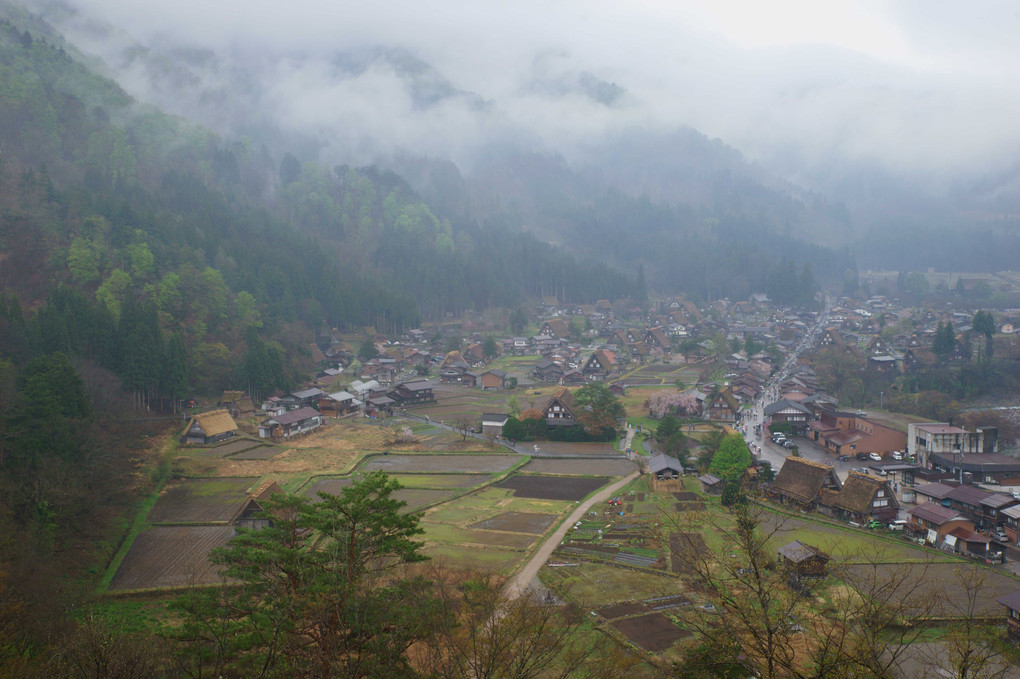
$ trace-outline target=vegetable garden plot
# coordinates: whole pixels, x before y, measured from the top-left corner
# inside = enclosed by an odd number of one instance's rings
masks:
[[[674,492],[673,494],[676,499],[680,502],[701,502],[702,500],[701,496],[697,495],[696,493],[690,492]]]
[[[231,521],[248,497],[248,491],[259,482],[259,477],[220,477],[215,478],[187,479],[180,483],[169,487],[159,498],[148,515],[148,522],[153,523],[206,523]]]
[[[545,476],[536,476],[514,475],[495,486],[514,490],[514,497],[559,500],[580,500],[595,490],[606,484],[610,479],[605,477],[585,478],[578,477],[572,478]]]
[[[208,554],[214,548],[224,546],[235,533],[231,526],[194,526],[182,527],[158,526],[147,529],[137,536],[113,578],[109,590],[155,589],[219,583],[220,577],[208,560]]]
[[[478,529],[523,533],[541,535],[556,521],[556,515],[524,512],[507,512],[474,524],[470,527]]]
[[[641,616],[615,620],[611,624],[632,643],[648,651],[657,652],[665,650],[681,639],[692,636],[691,632],[679,628],[671,620],[661,613],[651,613]]]
[[[681,512],[694,511],[704,511],[705,505],[700,502],[676,502],[674,506],[675,511]]]
[[[669,543],[671,554],[671,571],[679,573],[691,573],[691,568],[685,561],[708,553],[709,549],[701,533],[686,533],[676,532],[671,534]]]

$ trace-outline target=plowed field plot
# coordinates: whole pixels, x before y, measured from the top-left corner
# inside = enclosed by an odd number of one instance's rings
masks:
[[[380,470],[390,473],[411,472],[447,472],[492,473],[505,471],[521,461],[521,456],[508,454],[464,455],[425,455],[389,455],[372,457],[359,468],[358,472],[366,472]]]
[[[627,638],[631,642],[644,649],[653,652],[665,651],[678,640],[691,636],[691,632],[679,628],[662,613],[651,613],[646,615],[613,621],[611,625]]]
[[[881,564],[877,566],[851,566],[844,577],[847,583],[865,592],[873,589],[876,585],[891,582],[899,583],[890,598],[897,601],[903,599],[908,613],[922,613],[937,617],[960,617],[969,608],[967,588],[963,586],[961,577],[970,578],[972,582],[982,582],[974,603],[973,615],[977,617],[995,617],[1002,614],[1003,607],[996,603],[997,599],[1017,590],[1017,581],[1005,573],[1001,573],[973,564],[934,563],[928,564]],[[938,603],[930,613],[923,609],[933,597]]]
[[[602,617],[609,620],[639,613],[647,612],[647,607],[642,603],[635,603],[623,603],[598,609],[597,613]]]
[[[703,499],[700,496],[692,492],[674,492],[673,494],[676,500],[683,502],[699,502]]]
[[[637,466],[635,462],[621,458],[619,459],[533,459],[522,467],[522,471],[539,474],[586,475],[592,474],[610,476],[624,476],[636,470]]]
[[[438,541],[460,544],[469,543],[479,545],[487,545],[517,549],[527,548],[535,540],[537,536],[518,533],[507,533],[479,530],[451,529],[448,534],[438,537]],[[432,539],[432,535],[426,525],[426,539]]]
[[[685,595],[668,595],[670,596],[659,597],[651,599],[645,599],[642,603],[646,605],[652,610],[660,610],[684,606],[691,604],[691,602]]]
[[[515,497],[558,500],[580,500],[609,481],[607,477],[583,478],[569,478],[545,476],[531,476],[515,475],[496,485],[501,488],[513,489]]]
[[[209,526],[175,527],[158,526],[147,529],[137,536],[110,584],[110,590],[127,590],[178,587],[216,583],[220,579],[206,557],[211,549],[225,545],[235,532],[231,526]]]
[[[195,523],[226,522],[232,520],[248,496],[248,491],[258,483],[259,477],[224,477],[226,478],[189,479],[170,487],[161,495],[148,515],[148,522],[153,523]]]
[[[646,568],[653,568],[659,560],[657,557],[650,557],[628,553],[620,552],[613,557],[614,562]]]
[[[688,561],[708,552],[708,547],[701,533],[678,533],[671,533],[670,539],[671,563],[671,571],[679,573],[688,573],[692,571]]]
[[[704,504],[700,502],[676,502],[674,506],[675,511],[681,512],[694,511],[703,511],[705,508]]]
[[[622,380],[623,386],[632,386],[655,385],[662,384],[662,379],[653,377],[629,377]]]
[[[556,515],[522,512],[507,512],[477,523],[473,524],[471,528],[491,530],[541,535],[556,521]]]
[[[233,456],[234,460],[267,460],[282,452],[285,449],[277,446],[263,445],[242,452]]]
[[[230,441],[224,444],[208,449],[207,453],[219,455],[229,455],[254,447],[261,445],[259,442],[248,439]]]

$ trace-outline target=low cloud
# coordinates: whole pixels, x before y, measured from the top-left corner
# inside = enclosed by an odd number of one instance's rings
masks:
[[[962,5],[838,3],[830,13],[846,26],[825,23],[827,14],[791,0],[768,5],[775,14],[732,0],[710,13],[695,3],[613,3],[601,1],[490,3],[460,1],[362,3],[336,2],[239,2],[71,0],[71,12],[51,4],[36,4],[74,40],[108,60],[134,94],[230,134],[269,127],[314,140],[327,162],[364,162],[402,150],[451,157],[464,164],[491,139],[526,138],[568,155],[577,146],[627,127],[662,128],[689,126],[737,147],[751,158],[781,165],[791,175],[838,160],[872,164],[917,177],[977,176],[1010,168],[1020,149],[1020,84],[1011,70],[1020,56],[1017,12],[1008,5]],[[152,54],[128,56],[129,36],[165,55],[191,55],[186,66],[154,71]],[[93,29],[92,17],[124,29],[118,40]]]

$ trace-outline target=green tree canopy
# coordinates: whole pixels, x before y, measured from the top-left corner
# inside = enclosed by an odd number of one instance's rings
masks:
[[[358,351],[358,356],[361,361],[365,362],[379,355],[379,353],[372,338],[366,336]]]
[[[381,577],[398,565],[424,560],[417,537],[422,533],[419,515],[402,512],[406,503],[392,497],[400,485],[378,471],[356,481],[338,496],[321,493],[316,503],[300,496],[276,495],[266,502],[263,516],[271,522],[257,531],[242,530],[226,547],[215,550],[210,557],[235,584],[216,590],[194,590],[174,603],[184,622],[176,634],[182,660],[195,675],[223,676],[411,677],[406,650],[425,635],[422,622],[432,601],[424,581],[399,575]]]
[[[654,438],[665,453],[676,457],[682,463],[686,463],[688,455],[688,440],[683,431],[683,425],[679,419],[672,415],[666,415],[659,422],[655,432]]]
[[[598,434],[610,428],[615,429],[619,420],[625,415],[623,406],[607,386],[601,383],[593,383],[580,388],[574,393],[575,413],[579,422],[588,434]]]
[[[735,433],[725,436],[713,458],[709,469],[710,473],[724,480],[731,481],[739,481],[752,462],[752,457],[742,436]]]

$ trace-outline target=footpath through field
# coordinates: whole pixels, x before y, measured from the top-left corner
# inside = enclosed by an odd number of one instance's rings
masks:
[[[585,515],[592,505],[603,501],[640,475],[637,471],[599,491],[579,505],[575,510],[537,550],[530,560],[506,583],[505,592],[508,599],[516,599],[527,591],[531,582],[535,577],[542,566],[564,538],[568,530]]]

